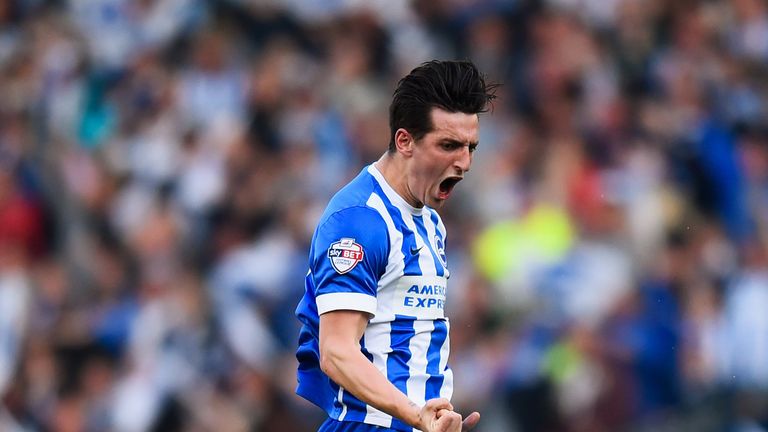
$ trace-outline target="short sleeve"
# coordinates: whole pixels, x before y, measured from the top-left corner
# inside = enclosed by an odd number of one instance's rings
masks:
[[[356,310],[375,315],[377,304],[376,298],[378,281],[386,270],[389,242],[387,228],[383,219],[374,209],[363,207],[351,207],[335,213],[319,226],[315,234],[312,251],[311,266],[316,292],[316,303],[319,314],[337,310]]]

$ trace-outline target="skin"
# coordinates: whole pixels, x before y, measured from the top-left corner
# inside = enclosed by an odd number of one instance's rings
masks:
[[[368,322],[369,316],[363,312],[347,310],[339,310],[320,315],[320,347],[321,369],[335,382],[364,402],[386,413],[402,420],[411,426],[424,432],[452,432],[467,431],[476,425],[481,417],[476,411],[462,421],[462,416],[453,410],[453,406],[444,398],[431,399],[421,408],[387,380],[385,376],[363,355],[359,344]]]
[[[431,116],[433,129],[417,141],[406,129],[398,129],[395,134],[396,152],[384,154],[375,164],[390,185],[412,206],[419,208],[425,205],[438,209],[444,205],[449,195],[440,191],[440,183],[449,178],[461,179],[470,168],[472,161],[472,155],[478,144],[479,120],[477,114],[455,113],[432,107]]]
[[[480,415],[474,412],[462,420],[462,416],[454,411],[448,399],[441,398],[429,400],[422,408],[411,401],[386,378],[362,353],[359,343],[371,317],[362,311],[338,310],[320,315],[320,360],[322,370],[335,382],[364,402],[424,432],[453,432],[468,431],[478,423]],[[417,141],[406,129],[398,129],[395,134],[396,152],[386,152],[375,164],[387,181],[411,206],[419,208],[425,205],[438,209],[442,207],[450,195],[450,191],[440,189],[441,182],[449,178],[460,179],[471,168],[472,154],[478,142],[478,119],[477,114],[453,113],[434,107],[431,112],[432,130]]]

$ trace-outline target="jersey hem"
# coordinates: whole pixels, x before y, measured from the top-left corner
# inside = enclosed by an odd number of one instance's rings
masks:
[[[367,414],[364,420],[341,420],[335,417],[329,416],[337,421],[342,422],[353,422],[362,423],[368,425],[378,426],[392,430],[403,431],[403,429],[399,428],[394,428],[392,424],[393,417],[386,415],[375,415]],[[421,430],[409,427],[407,430],[409,432],[421,432]]]

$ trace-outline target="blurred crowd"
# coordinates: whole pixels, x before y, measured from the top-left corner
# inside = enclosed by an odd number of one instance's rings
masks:
[[[298,322],[292,314],[303,291],[308,246],[315,223],[332,193],[385,151],[388,141],[387,109],[396,81],[421,62],[431,59],[471,59],[501,88],[492,113],[481,115],[481,141],[472,169],[444,211],[451,278],[447,308],[452,321],[452,364],[456,379],[454,404],[461,412],[482,411],[481,432],[768,431],[768,2],[761,0],[89,0],[0,0],[0,431],[56,431],[314,431],[325,414],[294,395]]]

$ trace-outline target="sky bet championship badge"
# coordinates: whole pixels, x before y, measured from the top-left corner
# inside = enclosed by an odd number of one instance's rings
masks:
[[[328,250],[328,256],[334,269],[340,274],[346,273],[353,269],[363,258],[363,249],[359,244],[355,243],[354,239],[348,238],[343,238],[331,245]]]

